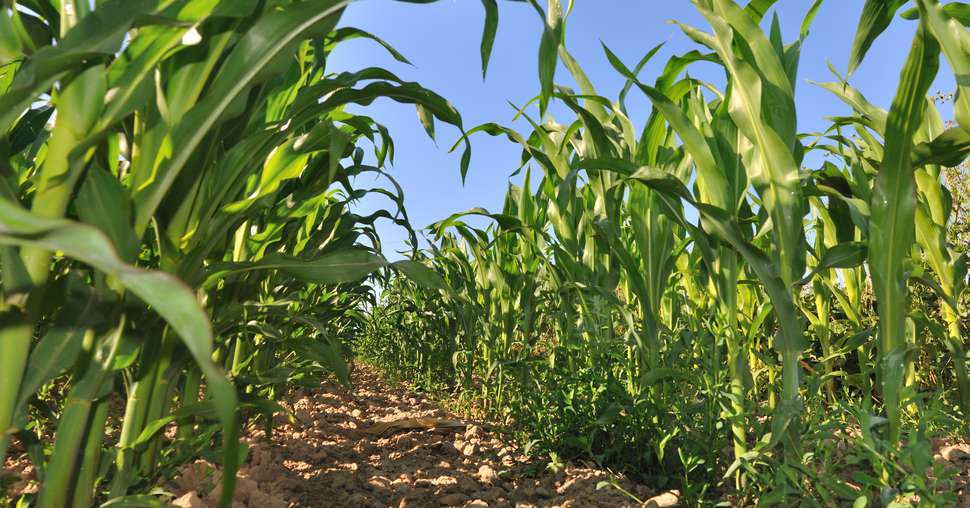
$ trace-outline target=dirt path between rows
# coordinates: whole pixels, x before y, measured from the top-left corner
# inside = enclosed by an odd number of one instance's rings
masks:
[[[432,401],[381,381],[370,368],[360,366],[354,370],[352,391],[334,383],[296,394],[287,405],[297,420],[278,425],[271,440],[266,440],[259,431],[251,431],[246,439],[251,447],[248,461],[240,471],[235,508],[350,507],[605,507],[636,506],[640,504],[613,487],[597,488],[598,483],[612,478],[607,472],[593,468],[569,466],[555,473],[527,460],[512,446],[500,441],[493,433],[446,412]],[[213,506],[219,492],[218,474],[207,463],[199,462],[185,467],[171,490],[176,494],[175,506],[198,508]],[[616,477],[621,487],[653,507],[676,505],[675,493],[659,493]],[[427,423],[430,418],[440,419],[435,430],[389,430],[379,435],[383,422],[399,422],[398,425]]]

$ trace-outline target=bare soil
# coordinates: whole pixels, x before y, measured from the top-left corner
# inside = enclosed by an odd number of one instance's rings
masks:
[[[504,443],[488,430],[444,411],[435,403],[400,387],[391,387],[366,367],[360,366],[354,370],[352,391],[333,383],[314,390],[295,393],[288,406],[296,421],[282,420],[269,440],[258,430],[251,430],[246,440],[251,448],[248,461],[240,471],[236,499],[239,508],[278,508],[334,506],[373,507],[616,507],[641,505],[629,496],[612,487],[596,488],[601,481],[613,481],[652,507],[676,505],[676,493],[660,494],[593,467],[568,466],[555,473],[527,459],[513,446]],[[212,466],[201,461],[183,468],[171,489],[176,495],[174,506],[197,508],[213,506],[219,494],[219,476]]]

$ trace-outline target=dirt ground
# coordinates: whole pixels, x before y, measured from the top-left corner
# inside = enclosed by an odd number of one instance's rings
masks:
[[[356,507],[615,507],[640,505],[633,498],[610,486],[597,489],[598,483],[612,479],[606,471],[572,466],[555,473],[530,462],[515,449],[504,444],[489,431],[441,410],[434,402],[384,383],[367,367],[355,368],[352,391],[334,384],[296,395],[289,407],[297,421],[279,424],[271,440],[266,440],[260,431],[249,432],[250,460],[241,468],[236,496],[237,508],[271,508],[339,506]],[[199,462],[185,467],[171,490],[179,497],[173,501],[174,506],[197,508],[213,506],[219,492],[219,475],[207,463]],[[676,493],[658,493],[620,478],[614,479],[623,489],[654,507],[676,505]],[[419,429],[400,429],[410,425]],[[434,424],[436,429],[422,428]]]

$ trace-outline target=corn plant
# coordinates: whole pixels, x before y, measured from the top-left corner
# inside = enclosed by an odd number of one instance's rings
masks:
[[[511,185],[500,213],[477,208],[431,225],[431,245],[415,257],[441,275],[447,288],[422,287],[401,278],[389,282],[357,347],[371,361],[431,386],[453,387],[492,418],[509,420],[530,444],[554,457],[587,456],[661,483],[677,477],[684,492],[698,498],[719,494],[773,503],[807,494],[829,503],[893,502],[915,493],[931,502],[953,501],[943,484],[927,481],[929,466],[919,458],[941,399],[955,401],[966,412],[966,360],[960,303],[967,281],[965,249],[947,242],[953,219],[943,169],[966,161],[965,84],[957,84],[953,124],[947,128],[927,94],[942,53],[957,76],[963,75],[966,56],[965,4],[924,0],[899,15],[917,21],[912,52],[903,66],[896,98],[888,111],[872,104],[841,75],[838,82],[820,84],[852,108],[821,133],[798,133],[794,96],[800,52],[821,2],[809,6],[796,41],[785,44],[777,18],[766,17],[773,2],[751,2],[743,7],[730,0],[694,0],[711,31],[680,24],[683,34],[703,49],[671,57],[650,86],[640,75],[645,64],[662,49],[655,46],[633,67],[604,47],[606,59],[626,80],[615,102],[600,95],[564,43],[568,15],[556,1],[537,9],[543,21],[538,96],[515,113],[532,126],[527,135],[492,122],[467,131],[506,137],[522,149],[522,158],[509,166],[526,174],[523,185]],[[871,467],[862,494],[820,472],[833,427],[844,435],[860,429],[855,452]],[[850,57],[851,72],[904,3],[866,2]],[[721,83],[705,83],[686,72],[698,62],[718,64],[725,72]],[[651,109],[631,113],[625,99],[634,89],[645,94]],[[562,63],[579,91],[555,83],[557,62]],[[493,224],[480,230],[460,220],[466,214],[485,215]],[[554,102],[576,115],[563,123],[549,113]],[[926,288],[917,300],[908,297],[911,282]],[[924,371],[946,365],[946,382]]]
[[[437,120],[461,128],[461,117],[443,97],[376,66],[338,74],[327,71],[327,55],[344,40],[364,37],[383,45],[396,60],[408,61],[383,41],[354,27],[336,28],[346,1],[38,1],[7,2],[0,10],[0,127],[3,167],[0,227],[4,317],[0,337],[0,458],[5,458],[14,435],[36,460],[43,479],[36,506],[86,506],[106,500],[122,504],[132,490],[143,491],[170,465],[193,458],[220,441],[224,483],[219,505],[230,505],[236,468],[246,455],[237,438],[240,419],[262,415],[270,431],[275,400],[290,386],[334,373],[348,382],[341,337],[362,328],[361,306],[373,303],[373,287],[362,280],[389,266],[431,287],[441,284],[434,274],[415,261],[388,263],[381,254],[374,221],[386,219],[411,231],[400,187],[384,169],[393,156],[393,142],[386,128],[369,116],[345,112],[347,104],[367,105],[383,96],[415,107],[430,136]],[[391,199],[392,209],[360,217],[349,208],[366,193],[379,193]],[[482,66],[487,62],[498,16],[494,4],[487,3]],[[357,189],[354,177],[370,173],[387,178],[384,188]],[[108,402],[112,393],[127,394],[123,414],[112,414]],[[42,395],[49,386],[63,387],[67,398],[51,401]],[[160,432],[172,422],[178,426],[174,447]],[[121,425],[117,443],[105,443],[107,426]],[[373,164],[364,163],[366,145],[373,146]]]

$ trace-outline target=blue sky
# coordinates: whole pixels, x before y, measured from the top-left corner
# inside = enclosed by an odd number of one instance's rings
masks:
[[[328,65],[330,71],[351,71],[375,65],[390,69],[405,80],[416,81],[446,97],[462,114],[466,129],[488,121],[513,126],[526,133],[529,126],[511,122],[514,113],[508,102],[521,105],[539,93],[537,56],[542,24],[529,4],[499,0],[499,27],[487,78],[482,80],[478,50],[485,11],[478,0],[444,0],[426,6],[385,0],[358,0],[349,6],[340,24],[364,29],[388,41],[414,64],[410,66],[397,62],[375,43],[361,39],[344,43],[335,50]],[[473,136],[473,161],[463,186],[459,171],[459,152],[447,153],[460,134],[448,125],[437,126],[437,144],[426,136],[413,107],[383,100],[361,109],[388,127],[396,144],[396,158],[390,172],[403,186],[407,211],[415,228],[422,228],[455,212],[479,206],[499,212],[512,174],[519,164],[520,149],[506,139],[480,134]],[[667,43],[641,73],[641,79],[651,83],[669,56],[697,48],[669,19],[710,30],[688,0],[577,0],[567,23],[566,46],[587,72],[599,94],[614,100],[624,82],[606,60],[599,41],[605,42],[630,68],[657,42]],[[803,132],[824,129],[826,116],[847,114],[849,109],[825,91],[808,82],[834,80],[825,62],[829,61],[840,73],[844,73],[863,0],[828,0],[822,5],[803,48],[796,90],[799,129]],[[888,109],[917,24],[898,18],[876,43],[850,81],[874,103]],[[787,43],[794,39],[812,0],[780,0],[776,8]],[[405,247],[406,232],[386,220],[378,223],[386,256],[396,259]],[[635,123],[641,127],[650,111],[647,102],[631,92],[627,105]],[[691,66],[691,75],[722,84],[723,72],[710,64]],[[946,62],[941,62],[940,76],[931,91],[953,91],[952,73]],[[393,205],[383,197],[366,198],[357,204],[358,214]],[[557,83],[573,85],[561,66],[556,76]],[[555,108],[551,114],[565,121],[572,118]],[[368,178],[357,184],[369,188],[374,182]],[[511,178],[512,183],[520,183],[521,176]]]

